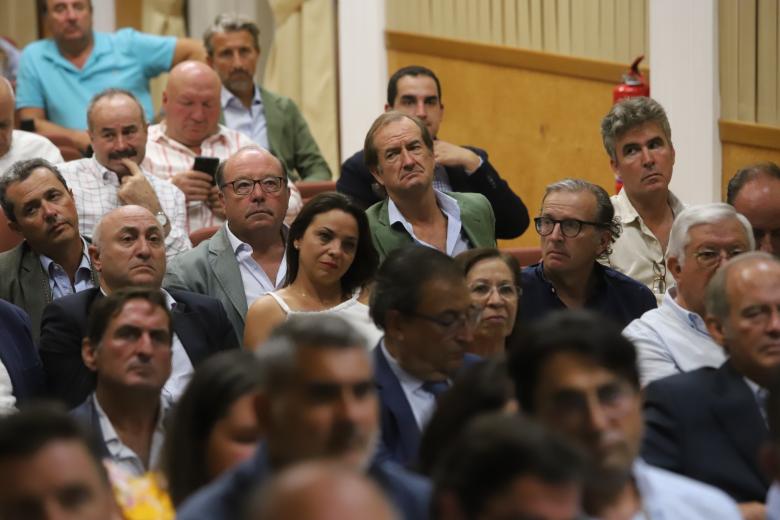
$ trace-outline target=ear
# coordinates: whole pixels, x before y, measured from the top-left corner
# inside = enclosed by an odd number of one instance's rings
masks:
[[[384,107],[384,111],[387,112],[393,110],[393,106],[389,105],[390,104],[385,104]]]
[[[7,220],[8,225],[9,229],[19,234],[22,234],[22,232],[18,222]]]
[[[682,268],[679,261],[677,257],[669,257],[667,260],[667,267],[669,271],[672,275],[677,283],[679,283],[679,279]]]
[[[300,241],[301,240],[297,239],[293,241],[293,246],[296,250],[299,249],[300,245]]]
[[[618,164],[616,160],[611,158],[610,161],[610,168],[612,169],[613,173],[617,174],[618,172]]]
[[[100,256],[99,249],[94,245],[90,244],[88,248],[89,257],[93,265],[98,272],[102,272],[102,262]]]
[[[384,187],[384,183],[381,174],[381,169],[378,165],[374,168],[370,168],[370,172],[374,178],[377,183]]]
[[[90,371],[97,372],[97,349],[92,347],[91,343],[89,338],[85,337],[82,341],[82,358],[85,365]]]
[[[403,316],[398,310],[388,310],[385,316],[385,334],[389,337],[398,340],[403,340]]]
[[[167,89],[163,91],[162,96],[162,106],[164,107],[167,105],[168,101]]]
[[[724,326],[720,319],[714,316],[708,315],[705,319],[705,321],[708,331],[715,342],[717,343],[726,349],[725,342],[725,335]]]
[[[207,54],[206,61],[207,65],[211,68],[213,69],[213,56]]]
[[[602,230],[599,236],[599,255],[603,254],[610,246],[611,236],[611,232],[607,230]]]

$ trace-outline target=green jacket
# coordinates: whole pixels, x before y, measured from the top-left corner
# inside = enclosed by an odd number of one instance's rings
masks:
[[[472,247],[496,247],[495,232],[495,216],[488,200],[482,194],[461,192],[456,193],[449,192],[445,193],[456,200],[460,208],[462,227]],[[366,209],[374,244],[381,261],[393,250],[415,241],[399,223],[391,227],[389,221],[388,203],[389,199],[385,199]]]

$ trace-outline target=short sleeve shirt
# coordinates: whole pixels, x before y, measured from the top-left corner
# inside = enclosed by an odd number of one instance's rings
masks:
[[[112,33],[94,32],[94,47],[83,68],[79,69],[61,55],[54,40],[48,39],[31,43],[23,51],[20,61],[16,97],[16,109],[29,107],[45,109],[47,120],[67,128],[87,129],[86,110],[91,97],[108,88],[121,88],[131,91],[141,102],[148,121],[154,116],[148,80],[171,68],[176,42],[175,37],[150,35],[128,28]]]

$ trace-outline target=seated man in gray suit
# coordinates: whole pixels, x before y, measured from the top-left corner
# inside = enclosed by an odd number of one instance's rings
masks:
[[[369,207],[367,213],[376,249],[382,260],[391,251],[406,244],[415,243],[437,249],[452,257],[472,247],[495,247],[495,218],[491,205],[483,195],[474,193],[442,193],[433,188],[434,169],[435,165],[433,141],[427,128],[419,119],[391,110],[379,116],[369,130],[365,140],[365,157],[367,166],[378,183],[385,188],[389,197]]]
[[[220,165],[216,173],[216,182],[219,189],[219,198],[225,209],[226,221],[211,239],[203,242],[195,248],[176,257],[169,266],[164,285],[169,288],[182,289],[211,296],[220,300],[225,308],[239,338],[243,337],[245,320],[248,307],[255,299],[282,286],[286,275],[285,249],[286,245],[286,229],[283,225],[290,195],[286,169],[278,159],[262,148],[253,146],[241,149]]]
[[[44,159],[17,161],[0,181],[0,203],[7,218],[9,227],[23,236],[25,240],[12,250],[0,254],[0,297],[24,309],[30,317],[33,339],[37,344],[40,334],[42,313],[45,306],[55,299],[97,286],[97,276],[90,261],[87,242],[79,233],[79,223],[74,198],[64,179],[56,167]]]

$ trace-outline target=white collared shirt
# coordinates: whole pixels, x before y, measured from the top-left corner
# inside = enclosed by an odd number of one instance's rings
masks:
[[[258,87],[254,86],[253,98],[251,102],[250,108],[246,108],[238,97],[223,86],[221,90],[221,105],[225,123],[228,128],[238,131],[249,137],[257,144],[266,149],[270,149],[267,131],[267,125],[261,96]]]
[[[8,415],[17,411],[15,406],[16,402],[16,399],[13,393],[13,386],[12,381],[8,372],[1,360],[0,362],[0,416]]]
[[[118,195],[120,181],[117,174],[101,165],[94,156],[91,158],[79,159],[62,164],[58,167],[74,196],[79,219],[79,228],[82,235],[91,237],[95,226],[106,213],[122,205]],[[161,208],[170,221],[170,232],[165,240],[166,255],[169,259],[179,253],[191,249],[191,245],[186,229],[186,209],[184,193],[171,183],[156,178],[143,167],[142,172],[156,193]]]
[[[194,372],[194,367],[180,339],[177,334],[173,331],[172,340],[171,374],[162,389],[162,395],[171,404],[176,403],[183,393]],[[168,310],[172,312],[176,305],[176,301],[173,298],[165,289],[160,289],[165,297]]]
[[[446,248],[445,253],[453,257],[460,253],[469,249],[470,245],[464,234],[460,217],[460,208],[456,200],[444,193],[434,190],[438,206],[447,220]],[[435,248],[434,246],[417,238],[414,232],[413,227],[402,214],[391,197],[388,202],[388,217],[390,226],[399,221],[416,243],[428,247]]]
[[[385,345],[385,340],[381,339],[380,346],[391,370],[397,377],[415,418],[416,423],[421,433],[430,420],[436,408],[436,396],[429,392],[423,389],[424,381],[423,381],[404,370],[388,351]]]
[[[50,258],[44,255],[39,256],[40,261],[43,268],[48,277],[48,281],[52,299],[57,299],[67,295],[74,294],[95,286],[92,278],[91,263],[88,254],[88,245],[82,236],[81,238],[83,246],[81,260],[75,274],[74,282],[72,285],[68,275],[62,267]]]
[[[148,467],[145,466],[138,455],[121,441],[112,424],[99,403],[96,394],[92,393],[92,396],[104,442],[112,460],[119,466],[133,476],[141,476],[151,468],[157,467],[165,437],[164,420],[169,407],[164,398],[161,397],[157,420],[151,441]]]
[[[286,251],[282,258],[274,281],[272,281],[259,264],[252,258],[253,249],[250,245],[242,241],[231,232],[230,228],[226,223],[225,228],[233,252],[238,263],[247,302],[247,309],[258,298],[283,286],[286,276]],[[286,240],[287,228],[283,225],[281,239]]]

